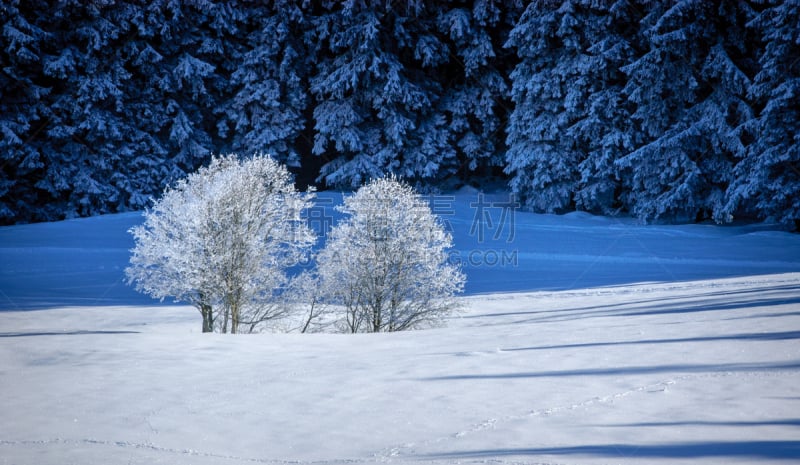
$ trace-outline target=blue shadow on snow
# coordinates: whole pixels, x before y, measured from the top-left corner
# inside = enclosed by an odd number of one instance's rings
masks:
[[[452,452],[428,455],[426,459],[472,459],[513,456],[589,456],[615,458],[621,457],[647,459],[685,459],[720,458],[762,460],[779,460],[796,461],[800,456],[800,441],[740,441],[736,442],[712,442],[678,443],[654,445],[616,444],[561,447],[535,448],[498,449]]]

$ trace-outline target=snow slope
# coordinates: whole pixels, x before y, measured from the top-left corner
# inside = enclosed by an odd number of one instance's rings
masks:
[[[500,230],[502,207],[483,215],[478,204],[503,200],[462,194],[436,207],[453,229],[457,248],[452,259],[463,261],[470,281],[464,312],[439,329],[385,335],[273,334],[231,336],[199,334],[199,315],[190,307],[159,305],[134,293],[120,282],[130,243],[125,230],[141,218],[130,214],[0,229],[0,403],[0,464],[138,463],[195,464],[290,463],[565,463],[569,464],[640,463],[795,463],[800,455],[800,237],[765,227],[649,226],[580,214],[558,216],[518,213]],[[487,264],[492,255],[513,257],[516,250],[518,261]],[[484,221],[475,226],[476,210]]]
[[[466,292],[470,294],[583,288],[640,282],[666,282],[800,271],[800,237],[762,225],[720,227],[711,225],[649,226],[638,224],[635,220],[598,217],[582,213],[563,215],[543,215],[511,210],[508,194],[483,195],[476,192],[463,192],[458,195],[442,195],[432,199],[433,208],[453,234],[456,248],[451,258],[462,263],[468,276]],[[127,213],[58,222],[0,228],[0,310],[20,310],[82,305],[151,305],[155,302],[124,284],[123,274],[133,242],[127,230],[143,221],[140,213]],[[311,213],[318,230],[324,229],[339,217],[333,206],[341,201],[341,195],[322,192],[319,210]]]

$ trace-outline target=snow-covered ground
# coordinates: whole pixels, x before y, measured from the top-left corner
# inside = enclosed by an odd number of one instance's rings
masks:
[[[643,226],[631,221],[576,214],[557,216],[509,212],[502,196],[461,195],[437,198],[435,209],[453,230],[457,248],[452,258],[463,263],[469,279],[464,311],[439,329],[383,335],[294,334],[200,335],[199,313],[188,307],[158,304],[134,292],[121,282],[132,241],[125,231],[142,219],[137,213],[0,229],[0,464],[74,464],[409,463],[639,464],[644,463],[791,463],[800,461],[800,237],[765,226]]]

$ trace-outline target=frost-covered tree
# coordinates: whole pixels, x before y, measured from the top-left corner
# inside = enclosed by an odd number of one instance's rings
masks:
[[[632,49],[628,36],[636,11],[624,1],[611,3],[576,0],[563,2],[540,1],[531,3],[511,33],[506,46],[515,48],[521,60],[511,74],[514,106],[509,122],[505,171],[511,175],[511,187],[534,210],[550,212],[577,208],[605,212],[614,211],[618,184],[614,162],[631,148],[627,114],[621,94],[624,77],[619,68],[630,60]]]
[[[344,327],[351,332],[387,332],[419,328],[437,324],[458,307],[454,296],[462,291],[465,278],[457,266],[449,263],[446,251],[451,245],[451,237],[427,204],[407,185],[392,178],[382,178],[371,182],[346,199],[340,210],[348,216],[335,226],[329,234],[326,245],[317,257],[318,271],[332,302],[342,306]]]
[[[641,22],[642,54],[623,69],[629,79],[624,90],[633,109],[635,150],[617,162],[625,185],[622,202],[640,218],[718,218],[724,202],[725,191],[731,181],[735,159],[743,155],[745,149],[741,137],[741,127],[753,114],[746,99],[750,68],[749,46],[753,41],[744,26],[752,12],[745,2],[684,0],[676,2],[654,2],[648,5],[647,14]]]
[[[303,333],[322,332],[327,330],[336,323],[334,309],[329,298],[333,293],[327,286],[328,282],[322,280],[316,269],[310,269],[293,276],[285,292],[286,303],[294,308],[293,312],[296,316],[295,321],[295,327],[288,329]]]
[[[285,316],[288,309],[278,297],[288,282],[287,269],[302,260],[315,238],[300,215],[310,204],[312,195],[296,192],[289,172],[284,166],[266,156],[257,155],[243,161],[233,154],[212,159],[211,165],[197,171],[165,191],[162,197],[145,214],[145,223],[131,230],[136,244],[126,272],[128,280],[138,290],[159,299],[170,297],[189,303],[198,308],[203,318],[203,331],[239,332],[256,330],[268,322]]]
[[[749,24],[763,45],[759,52],[758,60],[760,67],[749,90],[758,114],[747,124],[752,141],[735,169],[735,178],[728,190],[728,200],[723,213],[729,217],[741,212],[786,223],[794,222],[796,228],[800,230],[800,25],[800,2],[793,0],[781,1],[757,1],[762,10]]]

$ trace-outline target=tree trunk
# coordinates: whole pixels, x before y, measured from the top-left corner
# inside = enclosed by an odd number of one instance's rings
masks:
[[[203,320],[202,323],[202,332],[204,333],[213,332],[214,328],[214,322],[213,309],[211,304],[209,304],[203,292],[199,292],[199,308]]]
[[[238,328],[240,321],[240,310],[238,302],[231,302],[231,334],[235,334],[238,333]]]
[[[373,326],[372,330],[375,334],[381,331],[382,323],[382,310],[381,305],[373,305],[372,312],[372,320]]]
[[[203,320],[202,333],[208,333],[213,332],[214,328],[213,310],[212,306],[206,303],[200,303]]]

